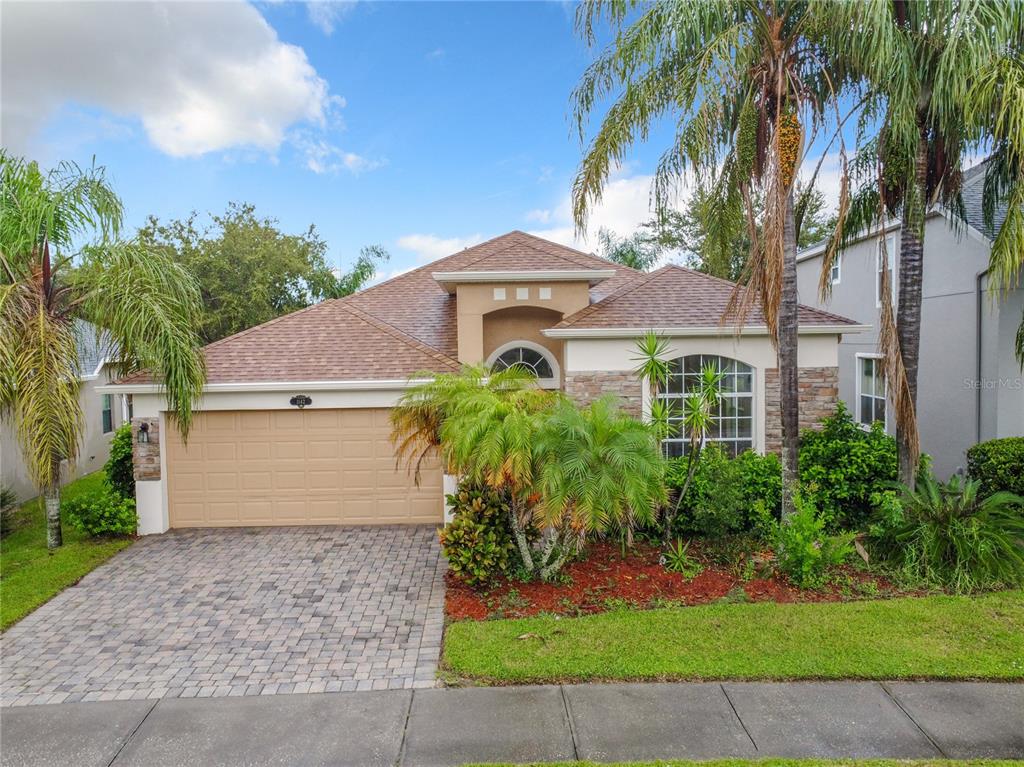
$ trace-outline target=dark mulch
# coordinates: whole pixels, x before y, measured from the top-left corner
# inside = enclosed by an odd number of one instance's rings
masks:
[[[693,579],[666,570],[660,562],[661,550],[649,544],[638,543],[624,553],[619,546],[607,543],[595,543],[588,546],[580,557],[566,566],[558,583],[524,582],[502,579],[485,588],[473,589],[451,575],[447,574],[446,615],[451,620],[527,617],[541,613],[572,615],[592,614],[625,606],[644,608],[674,605],[696,605],[722,601],[747,602],[830,602],[856,599],[889,597],[906,594],[884,578],[849,565],[837,569],[827,585],[819,589],[801,590],[779,574],[749,575],[758,568],[743,568],[746,559],[761,560],[766,556],[755,552],[728,566],[719,565],[696,542],[689,551],[705,568]]]

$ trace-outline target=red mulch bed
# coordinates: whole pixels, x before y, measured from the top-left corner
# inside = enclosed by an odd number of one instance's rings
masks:
[[[820,589],[800,590],[779,574],[745,580],[740,575],[740,568],[716,565],[694,544],[689,551],[705,568],[693,579],[666,570],[659,562],[661,550],[649,544],[637,543],[623,555],[619,546],[607,543],[595,543],[588,546],[580,558],[564,567],[561,582],[552,583],[499,580],[487,588],[476,589],[469,587],[450,573],[446,575],[446,616],[452,620],[525,617],[542,613],[577,615],[599,613],[625,604],[641,608],[673,605],[697,605],[720,601],[822,602],[897,595],[898,589],[884,579],[853,567],[839,568],[830,584]]]

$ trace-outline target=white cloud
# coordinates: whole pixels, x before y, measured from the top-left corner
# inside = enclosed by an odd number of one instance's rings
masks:
[[[332,35],[336,26],[344,16],[348,15],[355,6],[355,0],[313,0],[306,4],[307,14],[311,22],[316,26],[326,35]]]
[[[325,127],[329,111],[337,104],[300,47],[284,43],[253,6],[236,0],[229,2],[154,3],[70,2],[5,2],[2,31],[2,144],[18,153],[30,153],[42,127],[65,103],[106,110],[121,119],[139,119],[150,141],[160,150],[178,158],[243,146],[274,153],[285,139],[290,126],[303,123]]]
[[[577,236],[573,226],[571,200],[567,193],[555,208],[528,211],[526,220],[552,226],[531,231],[532,234],[583,250],[593,250],[596,245],[598,232],[602,229],[607,229],[621,236],[629,236],[653,216],[650,204],[652,176],[643,174],[634,176],[614,175],[606,185],[601,202],[594,208],[588,219],[587,230],[583,236]]]
[[[825,209],[829,211],[835,210],[838,206],[842,175],[842,167],[839,153],[830,153],[825,155],[815,180],[815,185],[822,193],[825,199]],[[799,177],[800,182],[805,183],[810,180],[821,157],[819,156],[806,158],[801,166]]]
[[[376,169],[386,164],[386,160],[377,160],[365,157],[356,153],[343,150],[324,139],[298,132],[290,139],[304,158],[307,168],[317,174],[334,173],[344,170],[356,175]]]
[[[424,57],[429,60],[434,60],[439,59],[444,57],[446,52],[443,48],[439,47],[428,52]]]
[[[400,237],[397,241],[399,247],[413,252],[421,262],[425,263],[454,254],[468,247],[482,242],[484,238],[479,233],[463,237],[442,238],[432,234],[411,234]]]

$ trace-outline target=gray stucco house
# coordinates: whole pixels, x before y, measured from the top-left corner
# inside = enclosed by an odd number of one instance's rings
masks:
[[[978,166],[964,173],[963,192],[967,221],[954,221],[947,211],[934,210],[926,220],[918,406],[922,449],[933,457],[935,474],[945,477],[966,466],[965,450],[977,442],[999,437],[1024,435],[1024,379],[1014,353],[1015,334],[1024,310],[1024,290],[1019,286],[998,304],[989,297],[987,272],[991,238],[984,225],[981,202],[984,166]],[[833,292],[828,302],[820,301],[818,287],[824,243],[807,249],[798,255],[798,289],[801,303],[826,309],[871,326],[869,331],[842,337],[839,349],[839,395],[862,424],[884,419],[888,433],[896,433],[893,413],[878,360],[880,240],[884,235],[893,276],[898,276],[900,221],[892,221],[883,229],[864,235],[843,252],[832,270]]]
[[[109,456],[110,441],[114,431],[129,418],[129,405],[125,395],[98,392],[98,387],[107,383],[115,377],[108,370],[107,363],[115,354],[113,343],[97,336],[95,326],[77,319],[75,328],[78,346],[80,391],[79,400],[84,417],[84,429],[78,459],[73,466],[68,466],[63,473],[62,480],[67,483],[81,476],[101,469]],[[33,497],[39,492],[29,477],[12,421],[4,420],[0,422],[0,485],[10,487],[21,501]]]

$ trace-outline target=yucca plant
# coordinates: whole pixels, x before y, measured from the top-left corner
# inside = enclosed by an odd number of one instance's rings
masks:
[[[12,417],[29,474],[44,495],[47,523],[47,545],[52,549],[61,545],[60,487],[63,462],[75,462],[85,427],[79,397],[79,334],[91,324],[118,348],[117,364],[125,371],[149,369],[164,391],[172,420],[186,438],[194,404],[201,393],[206,373],[197,330],[201,305],[199,289],[192,277],[165,254],[148,248],[136,240],[120,240],[123,212],[121,203],[99,167],[84,169],[67,162],[44,174],[37,164],[0,152],[0,412]]]
[[[563,530],[566,539],[580,541],[588,533],[603,533],[617,527],[629,541],[636,526],[654,524],[657,508],[665,502],[664,466],[655,430],[621,411],[612,397],[597,399],[586,408],[579,408],[568,400],[562,400],[545,414],[534,441],[535,460],[539,466],[537,488],[541,497],[537,512],[545,528]],[[571,548],[563,545],[563,552],[540,573],[546,579],[560,568]]]
[[[979,482],[954,476],[946,483],[939,482],[932,476],[926,475],[919,478],[914,489],[902,484],[897,503],[883,503],[870,529],[870,535],[878,553],[912,578],[961,592],[1004,586],[1016,586],[1024,583],[1024,498],[1007,492],[998,492],[983,498],[979,496]]]

